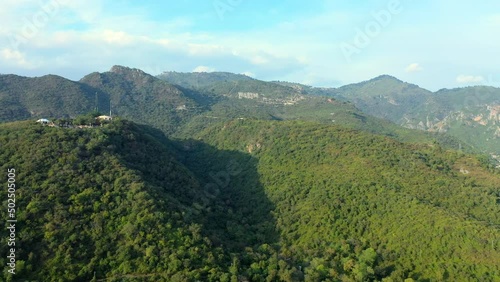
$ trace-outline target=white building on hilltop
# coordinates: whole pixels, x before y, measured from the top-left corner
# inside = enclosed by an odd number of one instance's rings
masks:
[[[102,115],[95,118],[100,121],[111,121],[112,119],[112,117],[110,116],[104,115]]]
[[[47,125],[51,123],[51,121],[47,119],[43,118],[41,119],[39,119],[35,122],[45,125]]]

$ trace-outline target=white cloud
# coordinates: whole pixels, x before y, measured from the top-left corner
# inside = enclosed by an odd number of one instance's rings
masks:
[[[460,75],[456,78],[456,82],[463,84],[472,83],[479,83],[484,81],[484,79],[482,76],[466,75]]]
[[[242,74],[247,76],[250,77],[255,78],[255,74],[251,72],[247,71],[245,72],[242,73]]]
[[[422,71],[424,69],[417,63],[414,63],[410,64],[410,65],[406,67],[405,71],[409,73],[418,72]]]
[[[206,43],[204,44],[196,44],[188,43],[187,45],[187,49],[190,55],[195,56],[213,56],[219,54],[219,55],[225,53],[225,51],[224,47],[216,45]]]
[[[11,63],[18,67],[26,68],[28,69],[33,67],[26,59],[24,54],[16,50],[12,50],[7,48],[6,49],[2,49],[0,52],[1,56],[1,59]]]
[[[213,72],[217,70],[214,68],[209,67],[205,66],[200,66],[196,67],[193,71],[194,72]]]
[[[9,49],[6,48],[1,51],[2,57],[7,60],[24,60],[24,56],[18,51],[13,50]]]
[[[102,36],[102,40],[108,43],[116,45],[127,45],[133,42],[134,40],[133,36],[130,35],[122,31],[106,30],[104,30],[101,35]]]
[[[250,61],[254,64],[257,65],[264,65],[269,63],[269,60],[263,56],[259,55],[255,55],[257,56],[252,57]]]

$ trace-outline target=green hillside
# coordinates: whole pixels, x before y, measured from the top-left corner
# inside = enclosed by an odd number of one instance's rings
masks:
[[[216,122],[226,121],[236,118],[275,120],[304,120],[345,125],[349,127],[392,137],[402,141],[438,142],[451,148],[478,151],[500,160],[500,153],[498,143],[500,136],[500,90],[492,87],[470,87],[454,89],[444,89],[434,93],[409,83],[403,82],[391,76],[385,75],[366,81],[337,88],[319,88],[288,82],[264,82],[244,75],[220,72],[208,73],[189,73],[167,72],[154,77],[139,70],[115,65],[107,72],[89,74],[77,82],[52,75],[35,78],[29,78],[12,75],[0,75],[0,122],[44,118],[73,117],[97,109],[102,113],[107,113],[111,110],[112,114],[161,129],[170,136],[186,136]],[[417,129],[428,133],[401,129],[390,122],[411,129]]]
[[[118,123],[105,128],[84,130],[52,128],[26,122],[2,125],[0,135],[2,146],[1,157],[2,171],[15,167],[17,174],[17,186],[18,226],[16,230],[20,243],[16,245],[18,261],[16,279],[52,281],[88,281],[94,277],[100,278],[127,275],[131,277],[142,274],[154,274],[149,281],[158,281],[159,277],[182,277],[190,272],[216,266],[220,262],[209,262],[209,258],[218,258],[221,251],[213,247],[199,234],[200,225],[185,216],[194,202],[203,200],[199,195],[200,185],[190,173],[171,156],[159,143],[136,126],[128,123]],[[7,242],[2,238],[1,252],[6,253]],[[6,193],[2,190],[2,197],[6,200]],[[189,263],[182,264],[188,257]],[[5,266],[5,256],[1,260]]]
[[[310,95],[333,97],[343,101],[350,101],[367,114],[397,122],[407,113],[413,111],[416,106],[426,103],[433,93],[416,85],[404,82],[394,77],[387,75],[382,75],[370,80],[358,83],[346,85],[338,88],[319,88],[292,83],[282,82],[276,82],[280,84],[292,86]]]
[[[143,124],[151,124],[169,134],[175,132],[179,126],[188,121],[191,117],[204,111],[212,101],[212,97],[201,95],[195,91],[174,86],[136,69],[132,69],[120,66],[113,66],[110,71],[102,73],[91,73],[77,82],[60,77],[51,75],[35,78],[28,78],[11,75],[0,76],[0,122],[44,118],[61,118],[74,117],[97,109],[99,112],[124,117]]]
[[[16,168],[17,237],[16,252],[17,264],[15,277],[3,272],[3,281],[11,281],[19,279],[51,281],[134,281],[232,281],[251,269],[252,263],[269,263],[272,255],[276,258],[276,251],[270,246],[277,238],[270,210],[272,206],[259,186],[250,186],[234,189],[241,182],[258,183],[254,157],[237,152],[218,150],[208,145],[198,146],[207,156],[191,161],[188,156],[178,154],[175,143],[168,141],[159,131],[125,121],[115,121],[110,125],[90,129],[50,128],[27,121],[0,125],[0,140],[3,145],[0,156],[3,170]],[[205,178],[199,171],[207,166],[212,168],[223,167],[222,171],[216,170]],[[292,267],[285,260],[279,259],[282,275],[288,273]],[[7,253],[7,239],[2,236],[0,252]],[[230,173],[232,178],[226,184],[220,173]],[[189,163],[191,171],[176,159]],[[1,196],[7,200],[6,190],[2,190]],[[0,262],[6,266],[6,257],[1,257]],[[2,212],[2,220],[6,220],[6,214]],[[237,166],[227,166],[237,161]]]
[[[41,77],[33,78],[22,77],[14,75],[0,75],[0,122],[22,120],[31,118],[64,117],[68,117],[86,113],[95,108],[95,91],[87,85],[73,82],[59,76],[49,75]],[[102,103],[104,102],[101,98],[98,102]]]
[[[245,151],[258,159],[258,172],[266,193],[275,206],[273,213],[280,236],[281,254],[304,267],[305,281],[370,281],[390,277],[396,282],[409,277],[421,281],[493,281],[500,279],[499,256],[500,199],[498,192],[499,174],[489,172],[473,157],[434,146],[402,144],[386,138],[337,127],[299,122],[271,122],[239,120],[207,130],[199,135],[202,140],[221,149]]]
[[[416,85],[403,82],[391,76],[383,75],[370,80],[344,86],[330,91],[330,95],[339,99],[351,101],[360,109],[368,114],[390,120],[394,122],[398,122],[406,114],[414,109],[415,107],[424,103],[431,97],[432,92],[426,90],[421,88]]]
[[[425,126],[428,130],[446,132],[472,145],[476,148],[490,154],[500,155],[500,89],[492,87],[482,86],[481,86],[454,89],[446,89],[436,92],[430,102],[420,106],[413,114],[413,125],[418,128],[417,121],[428,120]]]
[[[391,139],[337,126],[295,121],[238,120],[215,124],[189,139],[170,141],[158,129],[118,120],[103,127],[84,129],[46,127],[30,122],[9,123],[0,125],[0,162],[4,171],[11,167],[16,169],[17,228],[17,273],[15,279],[55,281],[135,281],[383,281],[401,281],[409,277],[416,280],[493,281],[500,278],[499,253],[500,199],[498,193],[499,174],[489,170],[475,157],[429,145],[402,144]],[[2,236],[0,252],[7,253],[7,239]],[[4,272],[4,280],[11,281],[13,277]],[[2,190],[0,197],[7,199],[6,190]],[[0,263],[6,265],[6,257],[1,257]]]
[[[170,134],[176,131],[177,127],[187,121],[189,118],[203,110],[204,105],[200,104],[202,98],[196,96],[189,92],[184,92],[180,89],[172,85],[145,73],[140,70],[128,68],[120,66],[114,66],[109,72],[101,73],[91,73],[79,81],[99,90],[109,97],[113,113],[122,117],[127,118],[139,123],[152,125]],[[105,108],[109,109],[109,105]]]

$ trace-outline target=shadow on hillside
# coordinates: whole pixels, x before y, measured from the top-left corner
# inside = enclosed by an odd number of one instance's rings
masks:
[[[263,186],[260,182],[257,170],[257,159],[248,154],[237,151],[220,150],[203,142],[194,140],[172,142],[178,153],[178,159],[194,174],[201,184],[202,201],[193,204],[199,212],[199,222],[203,227],[205,233],[214,244],[223,246],[232,251],[237,251],[247,247],[264,244],[272,244],[277,242],[279,237],[275,229],[275,220],[271,213],[274,209],[273,203],[268,199]]]
[[[159,130],[149,126],[141,126],[148,133],[167,146],[175,155],[176,160],[183,164],[195,177],[200,184],[197,194],[190,201],[192,214],[188,215],[186,221],[201,224],[203,234],[208,237],[216,246],[222,246],[232,253],[244,248],[264,244],[272,245],[278,241],[279,236],[275,229],[276,223],[271,213],[274,209],[273,203],[268,199],[263,187],[259,180],[257,169],[257,159],[248,154],[237,151],[220,150],[203,142],[195,140],[183,140],[171,141]]]

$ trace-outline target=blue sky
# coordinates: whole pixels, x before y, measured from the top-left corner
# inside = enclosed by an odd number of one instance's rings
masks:
[[[39,76],[52,73],[76,80],[93,71],[105,72],[116,64],[142,69],[150,74],[158,74],[164,71],[226,71],[246,74],[262,80],[286,80],[317,86],[336,87],[373,78],[382,74],[389,74],[431,90],[472,85],[490,85],[500,87],[500,36],[500,2],[491,0],[478,1],[418,0],[314,1],[210,0],[145,1],[63,0],[3,0],[0,16],[0,73],[11,73],[28,76]]]

